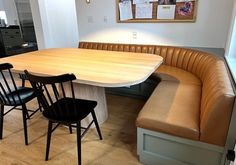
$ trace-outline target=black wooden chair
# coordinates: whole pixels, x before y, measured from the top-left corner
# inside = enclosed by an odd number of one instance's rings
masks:
[[[38,108],[34,110],[27,108],[27,114],[26,112],[27,118],[28,119],[30,119],[35,113],[39,111],[42,112],[42,107],[38,99],[38,96],[37,99],[39,108],[38,106]],[[21,73],[19,73],[19,77],[22,81],[21,80],[22,84],[22,87],[27,88],[26,85],[26,81],[28,81],[28,79],[26,75]],[[20,108],[15,108],[18,109]]]
[[[81,164],[81,139],[93,123],[95,124],[98,134],[102,141],[102,136],[100,130],[95,113],[94,109],[98,103],[96,101],[84,100],[75,98],[75,93],[72,81],[77,78],[72,74],[66,74],[57,76],[49,77],[44,77],[38,76],[31,74],[27,71],[25,72],[34,89],[37,91],[40,102],[43,107],[43,116],[49,120],[48,125],[47,143],[46,150],[46,155],[45,159],[47,162],[49,155],[50,144],[51,138],[51,134],[60,124],[67,125],[71,128],[71,126],[75,126],[77,130],[77,144],[78,164]],[[81,120],[90,114],[92,115],[93,119],[86,129],[81,126]],[[84,130],[81,135],[81,129]],[[56,125],[53,127],[54,122]]]
[[[0,106],[1,104],[0,113],[0,139],[4,138],[3,137],[3,124],[4,116],[10,112],[14,109],[17,109],[22,110],[23,122],[25,141],[25,145],[28,145],[27,122],[27,118],[28,120],[30,116],[26,107],[26,103],[27,103],[33,99],[36,98],[36,95],[33,88],[31,88],[23,86],[17,86],[12,74],[11,70],[13,67],[11,64],[7,63],[2,63],[4,64],[0,64]],[[12,108],[6,112],[4,112],[4,106],[12,106]],[[19,108],[20,105],[23,108]]]

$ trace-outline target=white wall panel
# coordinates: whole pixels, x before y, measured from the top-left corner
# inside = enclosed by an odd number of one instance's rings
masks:
[[[86,4],[85,0],[77,0],[78,17],[80,37],[80,41],[89,41],[112,42],[151,44],[173,45],[180,46],[202,47],[225,48],[232,11],[233,0],[228,0],[224,2],[221,0],[199,0],[197,18],[196,23],[116,23],[116,5],[115,7],[116,0],[91,0],[91,4]],[[135,40],[133,36],[133,33],[138,34]]]

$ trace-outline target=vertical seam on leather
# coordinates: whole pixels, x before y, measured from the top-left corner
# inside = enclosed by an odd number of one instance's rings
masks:
[[[173,58],[175,50],[175,48],[173,48],[173,52],[171,54],[171,59],[170,64],[172,67]]]
[[[164,54],[164,58],[163,56],[164,60],[165,64],[166,64],[167,52]],[[163,51],[163,47],[161,47],[161,52]],[[166,49],[167,49],[167,48],[166,47]],[[162,54],[163,53],[161,53],[161,54]]]
[[[192,56],[193,52],[191,50],[190,53],[187,63],[186,69],[188,72],[188,67],[190,62],[189,62]]]
[[[191,72],[195,74],[196,75],[195,71],[194,73],[193,71],[193,67],[195,64],[196,60],[199,55],[199,53],[197,51],[196,57],[195,57],[193,62],[192,65]],[[199,77],[199,76],[198,75],[198,77]]]
[[[180,51],[178,53],[177,57],[176,66],[174,67],[178,67],[178,65],[180,53],[182,49],[180,47]]]
[[[181,62],[181,66],[180,64],[182,70],[183,68],[183,63],[187,52],[186,50],[183,54],[183,60]]]

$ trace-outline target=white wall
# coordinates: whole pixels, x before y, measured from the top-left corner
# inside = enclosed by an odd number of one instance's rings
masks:
[[[202,47],[225,48],[227,37],[227,32],[229,27],[232,10],[232,5],[234,0],[228,0],[223,2],[222,0],[199,0],[197,18],[197,23],[131,23],[127,24],[121,23],[116,23],[116,8],[115,4],[116,0],[92,0],[89,5],[85,3],[85,0],[77,0],[78,20],[79,24],[80,38],[81,41],[93,41],[121,43],[130,43],[157,44],[172,45],[185,46]],[[132,34],[137,31],[137,39],[133,39]],[[104,16],[107,17],[108,23],[104,22]]]
[[[46,37],[45,39],[46,34],[44,34],[42,21],[41,16],[39,5],[40,2],[41,4],[41,0],[37,1],[33,0],[30,0],[30,4],[32,13],[33,21],[34,25],[35,33],[36,36],[38,49],[44,49],[46,44],[45,45],[45,41]],[[42,5],[41,8],[42,10]]]
[[[0,11],[3,10],[4,10],[3,0],[0,0]]]
[[[71,47],[77,47],[78,43],[78,35],[77,16],[76,11],[75,0],[38,0],[38,2],[31,0],[32,11],[34,23],[36,27],[36,32],[37,40],[40,49],[46,48]]]

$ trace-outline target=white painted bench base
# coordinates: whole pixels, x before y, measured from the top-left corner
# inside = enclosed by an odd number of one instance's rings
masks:
[[[137,128],[137,148],[140,161],[142,163],[145,165],[184,165],[188,164],[201,165],[229,165],[229,161],[225,162],[225,148],[218,146],[205,143],[198,141],[191,140],[174,136],[169,135],[162,133],[152,131],[140,128]]]

